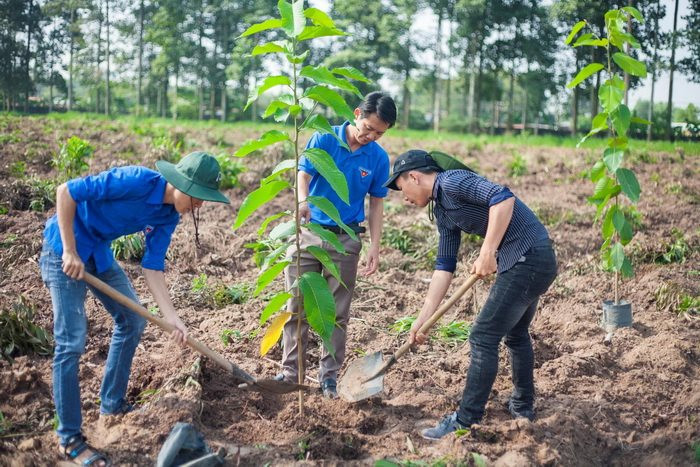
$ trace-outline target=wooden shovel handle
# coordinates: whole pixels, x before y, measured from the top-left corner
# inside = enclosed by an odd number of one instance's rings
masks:
[[[84,272],[83,280],[90,285],[121,304],[127,307],[148,321],[170,334],[176,328],[162,318],[153,315],[145,308],[94,276],[89,273]],[[225,358],[205,345],[192,337],[188,336],[186,340],[188,345],[201,354],[210,358],[218,365],[247,382],[253,382],[254,378]]]
[[[420,327],[418,332],[425,333],[452,307],[473,285],[479,278],[477,275],[470,275],[463,285],[458,288],[446,302],[442,304],[434,314]],[[408,340],[395,352],[394,357],[396,359],[402,356],[410,349],[411,345]]]

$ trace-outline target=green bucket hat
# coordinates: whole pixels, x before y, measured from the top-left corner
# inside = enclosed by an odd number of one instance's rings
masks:
[[[156,161],[156,167],[166,180],[178,190],[194,198],[203,200],[230,204],[229,199],[219,191],[219,183],[221,176],[219,163],[211,154],[200,151],[189,153],[175,165],[163,160]]]

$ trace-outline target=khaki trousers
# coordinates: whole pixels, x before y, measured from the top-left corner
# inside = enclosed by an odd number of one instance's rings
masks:
[[[344,245],[347,255],[340,254],[329,244],[306,229],[302,229],[300,244],[301,250],[299,272],[296,265],[297,253],[296,245],[292,244],[287,253],[287,259],[293,262],[285,269],[286,284],[288,291],[298,277],[308,271],[316,271],[325,277],[334,296],[336,304],[336,327],[331,337],[331,341],[335,354],[335,359],[322,344],[319,368],[319,384],[327,379],[336,379],[345,357],[346,332],[351,301],[355,286],[360,252],[362,246],[361,241],[355,241],[349,235],[342,233],[337,235],[339,240]],[[287,302],[287,310],[294,313],[283,329],[283,372],[286,380],[297,381],[298,375],[298,348],[296,336],[298,319],[297,310],[298,298],[295,296]],[[309,246],[317,246],[325,249],[338,267],[341,277],[347,288],[338,282],[313,255],[303,249]],[[304,365],[306,369],[306,354],[309,326],[302,307],[301,333]]]

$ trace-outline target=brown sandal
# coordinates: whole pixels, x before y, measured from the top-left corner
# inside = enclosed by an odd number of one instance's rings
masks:
[[[68,439],[67,444],[63,448],[63,453],[69,460],[78,465],[87,466],[100,465],[96,463],[102,461],[105,467],[108,467],[112,465],[108,458],[103,454],[97,451],[86,443],[86,439],[81,433]],[[82,461],[77,458],[88,449],[93,452],[92,456]]]

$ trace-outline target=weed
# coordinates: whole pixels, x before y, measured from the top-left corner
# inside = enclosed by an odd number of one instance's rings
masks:
[[[147,403],[161,391],[158,389],[147,389],[140,392],[136,397],[136,403],[140,405]]]
[[[111,248],[116,259],[128,261],[130,260],[139,261],[143,258],[145,251],[145,245],[143,233],[138,232],[136,233],[122,236],[112,241]]]
[[[305,460],[307,456],[310,446],[309,442],[307,438],[304,438],[298,442],[297,447],[298,447],[297,460]]]
[[[228,345],[235,341],[237,341],[243,338],[243,336],[241,332],[237,330],[225,329],[221,331],[220,338],[221,342],[225,345]]]
[[[51,355],[53,351],[53,339],[51,333],[33,322],[35,307],[21,294],[11,309],[0,311],[0,356],[11,363],[13,362],[13,357],[19,354],[23,355],[32,352],[42,355]]]
[[[219,187],[221,189],[226,189],[238,186],[239,184],[238,176],[246,170],[244,165],[239,160],[225,154],[219,154],[216,158],[220,166],[220,173],[221,175]]]
[[[18,236],[15,234],[9,234],[4,240],[0,241],[0,248],[8,248],[14,245],[18,239]]]
[[[382,232],[382,239],[381,243],[398,250],[403,254],[409,254],[415,251],[413,240],[407,230],[387,226]]]
[[[13,177],[18,178],[24,178],[26,175],[26,162],[22,161],[17,161],[10,165],[10,173]]]
[[[170,162],[175,163],[179,161],[182,156],[182,151],[184,144],[184,139],[173,140],[169,135],[161,135],[154,138],[152,142],[154,148],[158,150],[160,157]]]
[[[158,316],[159,312],[159,307],[157,306],[149,306],[148,308],[148,312],[153,316]]]
[[[678,183],[672,183],[674,184],[670,184],[666,187],[666,191],[670,194],[679,194],[681,193],[683,188],[682,184]]]
[[[0,204],[0,215],[5,215],[9,213],[9,209],[6,205],[2,204]]]
[[[511,160],[508,164],[509,176],[514,177],[524,176],[527,172],[527,168],[526,161],[522,155],[516,152],[513,156]]]
[[[43,212],[49,209],[55,205],[56,198],[57,180],[34,178],[28,179],[29,203],[29,209],[36,212]]]
[[[638,231],[644,229],[643,218],[641,212],[637,209],[635,205],[629,205],[619,206],[620,210],[624,215],[628,223],[632,226],[633,230]]]
[[[226,286],[222,284],[216,287],[213,293],[213,301],[218,309],[231,304],[242,304],[246,302],[252,297],[253,287],[250,283],[243,283],[231,286]]]
[[[469,337],[471,325],[463,321],[453,321],[448,324],[440,326],[437,331],[438,339],[445,342],[450,345],[455,345],[466,341]]]
[[[534,206],[533,211],[540,221],[545,225],[555,227],[562,223],[572,223],[575,218],[573,211],[559,208],[555,206]]]
[[[695,441],[692,445],[691,447],[694,453],[694,459],[695,463],[699,463],[700,465],[700,441]]]
[[[193,278],[191,286],[191,291],[196,294],[203,294],[208,291],[209,287],[208,282],[208,278],[205,273],[201,273],[198,277]]]
[[[655,292],[656,305],[658,310],[663,311],[672,311],[676,313],[680,316],[697,316],[700,312],[700,297],[691,295],[685,292],[678,284],[665,282],[661,284]]]
[[[57,169],[62,180],[68,180],[80,176],[83,172],[89,168],[87,161],[94,151],[94,148],[87,142],[76,136],[71,136],[66,143],[62,145],[60,151],[52,160],[53,164]]]
[[[0,435],[7,433],[10,429],[11,429],[12,425],[11,421],[7,418],[5,416],[1,410],[0,412]]]
[[[683,264],[686,260],[686,256],[691,252],[691,248],[687,242],[682,232],[678,229],[674,227],[671,231],[672,241],[665,246],[666,251],[655,259],[656,262],[662,264],[679,263]]]
[[[22,140],[21,133],[17,130],[7,134],[0,134],[0,144],[5,144],[21,142]]]
[[[400,334],[408,332],[415,321],[416,317],[412,316],[408,316],[397,319],[390,327],[391,332],[396,334]]]

